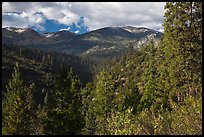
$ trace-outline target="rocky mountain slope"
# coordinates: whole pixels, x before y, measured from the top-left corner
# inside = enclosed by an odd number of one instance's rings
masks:
[[[117,56],[127,51],[131,44],[136,50],[142,44],[146,44],[149,39],[153,39],[157,43],[162,35],[162,33],[148,28],[140,27],[124,26],[126,27],[108,27],[95,30],[89,32],[84,34],[78,35],[74,33],[67,31],[62,31],[49,33],[39,34],[32,29],[28,28],[23,29],[21,28],[16,28],[12,27],[2,28],[2,44],[12,44],[25,46],[30,48],[34,48],[41,49],[48,51],[56,51],[74,55],[86,55],[98,57],[112,57]]]

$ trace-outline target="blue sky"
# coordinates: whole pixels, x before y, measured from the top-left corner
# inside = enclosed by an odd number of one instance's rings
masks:
[[[146,27],[157,30],[163,32],[163,20],[164,8],[165,2],[2,2],[2,27],[22,27],[20,28],[30,27],[41,33],[48,32],[53,32],[61,30],[67,30],[77,34],[81,34],[91,30],[93,30],[105,27],[124,26],[130,25],[136,27]]]
[[[56,20],[52,19],[47,19],[44,15],[43,13],[37,12],[32,16],[37,19],[34,20],[36,20],[40,18],[39,23],[37,20],[36,23],[29,23],[29,22],[26,18],[22,18],[23,14],[22,12],[5,12],[2,16],[2,20],[6,22],[11,22],[11,24],[7,23],[10,24],[6,27],[12,26],[17,27],[23,27],[21,28],[27,27],[31,28],[35,30],[40,33],[53,32],[59,31],[63,30],[70,31],[77,34],[81,34],[85,33],[89,31],[87,26],[84,23],[84,18],[82,17],[76,22],[74,22],[70,24],[65,24],[61,23]],[[18,26],[18,24],[23,25],[24,26]],[[38,16],[36,17],[33,16]],[[25,23],[26,25],[23,24]],[[17,26],[14,25],[16,25],[17,23]]]
[[[77,34],[82,34],[88,32],[88,28],[84,23],[83,17],[81,17],[79,21],[75,23],[69,24],[68,25],[60,23],[52,19],[51,20],[47,19],[46,20],[42,25],[44,29],[42,30],[35,26],[36,25],[31,26],[29,26],[35,30],[40,33],[49,32],[54,32],[63,30],[70,31]]]

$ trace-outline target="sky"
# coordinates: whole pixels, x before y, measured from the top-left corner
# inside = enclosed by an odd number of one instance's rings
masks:
[[[29,27],[34,29],[39,32],[53,32],[63,30],[67,30],[79,34],[105,27],[127,26],[140,27],[145,27],[149,28],[163,32],[163,22],[164,8],[165,2],[2,2],[2,28],[7,27],[17,27],[24,28]]]

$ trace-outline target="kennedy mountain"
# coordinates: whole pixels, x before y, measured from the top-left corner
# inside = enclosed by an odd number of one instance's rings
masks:
[[[55,51],[69,54],[74,55],[85,55],[99,58],[110,57],[118,56],[128,51],[129,48],[131,47],[135,49],[139,48],[143,44],[147,44],[151,38],[157,43],[163,34],[160,32],[144,27],[139,27],[125,26],[123,27],[107,27],[91,31],[90,32],[78,35],[74,33],[67,31],[63,31],[46,33],[40,34],[34,30],[30,28],[16,28],[12,27],[2,28],[2,44],[10,44],[28,47],[28,48],[32,48],[41,49],[47,51]]]

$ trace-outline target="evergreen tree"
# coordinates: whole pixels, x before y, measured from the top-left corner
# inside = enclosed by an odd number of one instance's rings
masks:
[[[156,60],[155,61],[156,48],[154,47],[154,43],[152,40],[150,44],[146,46],[146,56],[145,60],[143,64],[144,64],[144,69],[142,74],[142,78],[141,81],[144,88],[143,94],[140,101],[140,105],[138,107],[138,111],[140,111],[147,108],[151,108],[150,107],[155,101],[158,96],[157,87],[157,72],[155,64]]]
[[[30,85],[30,87],[24,87],[23,82],[20,77],[20,72],[18,62],[17,62],[15,67],[14,68],[14,72],[12,75],[12,80],[11,78],[6,88],[7,88],[7,92],[5,96],[5,100],[3,100],[2,106],[3,110],[2,119],[2,126],[3,126],[2,130],[2,134],[17,135],[27,135],[34,134],[35,129],[35,125],[36,115],[34,107],[35,106],[33,98],[34,84]]]
[[[7,86],[6,85],[7,92],[5,96],[5,100],[3,100],[2,107],[2,126],[3,126],[2,130],[2,134],[6,134],[10,135],[14,134],[18,134],[18,127],[19,125],[22,121],[21,117],[22,113],[21,107],[22,105],[22,101],[20,96],[20,92],[22,92],[23,88],[23,82],[20,78],[19,66],[17,62],[16,65],[14,68],[14,72],[12,75],[12,79],[10,79],[10,80]]]
[[[84,120],[82,116],[81,108],[80,85],[79,79],[78,79],[76,75],[71,68],[69,72],[63,67],[62,68],[61,66],[60,71],[55,80],[55,86],[54,91],[48,94],[48,99],[46,104],[45,105],[46,116],[45,117],[45,124],[44,128],[45,134],[65,135],[74,134],[80,134],[82,128],[83,128],[84,124]]]
[[[161,41],[156,49],[156,53],[155,57],[156,63],[155,61],[154,66],[158,67],[157,68],[157,72],[158,76],[156,79],[157,83],[157,94],[159,95],[157,99],[156,100],[156,106],[157,108],[161,108],[161,106],[165,108],[171,109],[169,103],[169,97],[170,89],[169,83],[170,83],[169,79],[168,68],[168,60],[166,60],[165,54],[163,48],[164,50],[165,46],[163,43],[163,39],[162,37]]]
[[[200,16],[201,12],[201,3],[197,2],[170,2],[165,5],[166,13],[165,11],[164,32],[165,30],[164,37],[164,41],[165,49],[164,47],[165,58],[168,62],[167,66],[167,70],[169,75],[167,82],[169,82],[168,87],[170,93],[171,91],[172,96],[176,95],[178,102],[182,101],[192,85],[191,83],[199,83],[195,85],[200,88],[201,78],[201,60],[202,50],[201,52],[202,46],[200,37],[201,31],[201,23],[202,17]]]
[[[93,85],[94,87],[93,83],[89,83],[91,82],[87,83],[86,87],[82,89],[81,94],[82,98],[82,102],[83,114],[85,118],[85,128],[83,130],[83,134],[93,135],[95,131],[95,117],[93,113],[94,112],[93,107],[93,105],[92,100],[93,96],[92,92],[94,88]]]
[[[114,97],[114,83],[112,79],[112,77],[109,72],[102,71],[99,76],[98,79],[97,84],[96,82],[96,87],[93,94],[94,94],[93,99],[92,98],[94,106],[93,106],[95,117],[96,115],[96,120],[97,128],[95,134],[108,134],[107,131],[107,126],[106,128],[107,123],[107,119],[110,114],[111,111],[114,107],[113,101]]]
[[[21,99],[23,103],[21,108],[23,112],[22,115],[22,123],[19,124],[19,130],[18,128],[19,134],[24,135],[28,135],[35,134],[37,126],[38,126],[37,120],[37,116],[36,107],[33,97],[33,92],[36,90],[35,85],[33,82],[29,87],[25,87],[22,93],[21,94]]]

